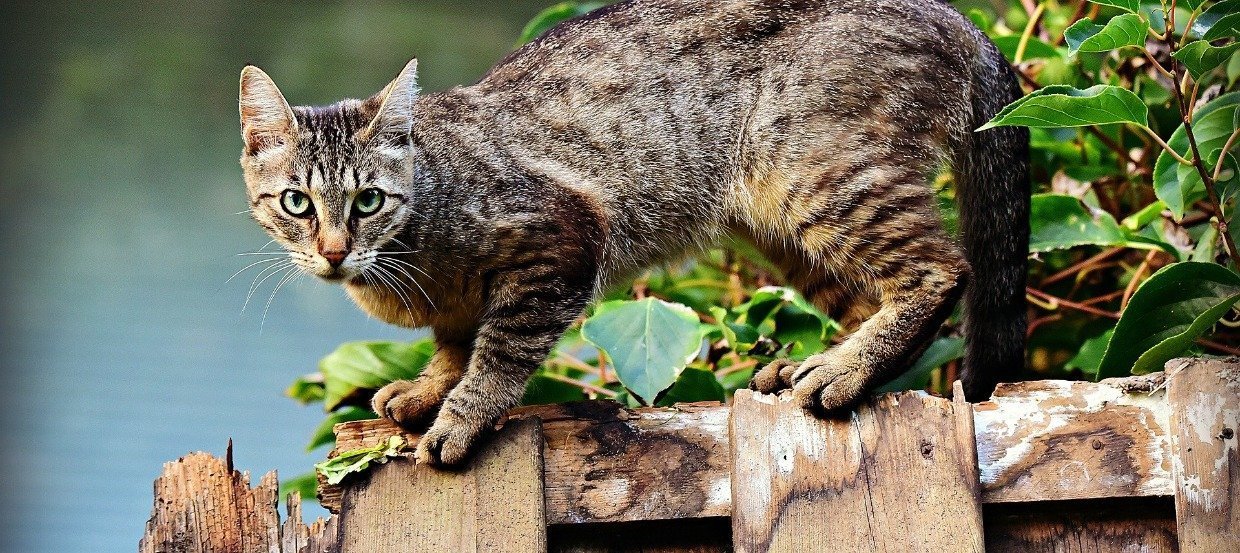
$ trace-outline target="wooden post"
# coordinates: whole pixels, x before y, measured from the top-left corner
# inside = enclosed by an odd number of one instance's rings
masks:
[[[879,396],[863,406],[847,420],[819,420],[792,402],[787,394],[778,397],[741,390],[735,396],[731,420],[733,521],[733,538],[736,552],[882,551],[983,552],[982,517],[971,405],[911,392]]]
[[[231,462],[203,453],[193,453],[174,462],[166,463],[162,474],[155,482],[155,504],[138,549],[142,553],[333,553],[337,552],[335,520],[319,521],[308,527],[301,521],[300,498],[294,493],[288,503],[289,515],[282,528],[277,510],[278,485],[275,471],[267,473],[253,490],[249,486],[249,475],[232,470]]]
[[[1240,551],[1240,449],[1237,444],[1240,427],[1240,360],[1179,359],[1168,362],[1168,401],[1170,405],[1176,516],[1180,550],[1186,553]]]
[[[342,553],[461,552],[533,553],[547,550],[543,483],[542,427],[537,420],[509,421],[496,437],[491,438],[461,471],[450,471],[414,464],[411,460],[397,459],[371,470],[367,480],[346,487],[341,508],[341,549]]]

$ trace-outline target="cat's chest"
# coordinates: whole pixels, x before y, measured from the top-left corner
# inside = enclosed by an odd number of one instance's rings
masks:
[[[424,298],[408,293],[403,290],[399,293],[388,287],[375,286],[370,284],[349,282],[344,286],[348,295],[368,315],[387,323],[410,328],[427,327],[433,322],[431,318],[432,310]]]

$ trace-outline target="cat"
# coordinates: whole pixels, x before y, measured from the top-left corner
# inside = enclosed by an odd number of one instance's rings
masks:
[[[560,24],[499,62],[474,85],[419,95],[416,59],[379,93],[367,100],[347,100],[325,107],[291,107],[270,78],[253,65],[242,70],[240,92],[244,176],[254,218],[304,271],[341,285],[365,312],[390,324],[433,329],[437,350],[419,378],[385,386],[372,399],[375,412],[409,428],[430,424],[415,453],[420,463],[461,464],[481,436],[522,397],[525,381],[599,292],[659,262],[697,252],[729,234],[755,244],[811,302],[842,319],[865,320],[844,342],[801,362],[775,362],[757,372],[750,387],[767,394],[785,389],[805,408],[824,414],[849,408],[875,386],[897,375],[923,350],[963,295],[966,325],[965,392],[970,400],[985,399],[1004,374],[1023,366],[1024,302],[1029,209],[1028,134],[1022,127],[974,131],[1022,93],[1013,71],[991,41],[949,5],[931,0],[628,0]],[[944,231],[929,178],[945,166],[955,169],[962,235],[960,245]]]

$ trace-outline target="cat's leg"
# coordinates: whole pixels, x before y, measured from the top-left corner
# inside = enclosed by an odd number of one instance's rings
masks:
[[[406,428],[415,428],[429,423],[450,391],[460,382],[469,360],[469,346],[467,341],[449,340],[440,337],[437,331],[436,336],[436,350],[424,369],[415,379],[396,381],[385,386],[376,393],[371,402],[373,410],[381,416],[391,419]]]
[[[545,359],[562,335],[586,307],[594,294],[596,270],[593,259],[583,259],[582,251],[566,251],[562,245],[531,252],[530,259],[493,272],[488,295],[489,304],[476,334],[467,368],[459,384],[449,393],[429,431],[422,438],[415,452],[418,461],[438,465],[454,465],[463,462],[479,437],[491,429],[498,419],[518,404],[524,392],[527,379]]]
[[[798,222],[793,242],[803,249],[807,260],[817,260],[855,276],[877,292],[879,309],[842,343],[809,358],[794,368],[779,367],[778,378],[793,389],[794,397],[803,406],[829,413],[852,405],[871,388],[897,375],[935,334],[962,294],[969,271],[960,248],[942,231],[932,193],[919,172],[892,168],[876,168],[861,174],[803,212],[809,214]]]

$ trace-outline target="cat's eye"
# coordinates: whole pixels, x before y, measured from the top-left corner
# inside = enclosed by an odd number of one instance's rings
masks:
[[[304,193],[294,190],[286,190],[281,197],[281,205],[289,214],[298,217],[306,217],[312,210],[312,203],[309,197]]]
[[[354,211],[359,216],[367,216],[376,213],[382,207],[384,200],[384,196],[383,192],[377,189],[371,188],[362,191],[358,193],[354,201]]]

